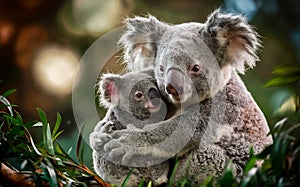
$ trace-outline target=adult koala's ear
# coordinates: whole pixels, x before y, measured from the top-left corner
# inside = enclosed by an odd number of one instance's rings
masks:
[[[100,95],[99,99],[99,103],[105,107],[106,108],[108,108],[113,105],[118,105],[120,99],[119,95],[119,91],[117,85],[120,84],[121,78],[122,80],[121,76],[113,74],[105,74],[101,77],[101,81],[99,83],[99,88],[98,92]]]
[[[238,72],[243,73],[245,72],[245,65],[251,68],[253,68],[259,59],[257,55],[257,50],[260,46],[260,42],[259,37],[257,33],[247,22],[243,16],[240,15],[222,14],[218,8],[208,18],[204,28],[202,32],[205,40],[208,45],[212,50],[216,57],[221,67],[229,63],[231,65],[235,68]],[[205,39],[208,38],[208,41]]]
[[[126,29],[119,41],[119,43],[124,49],[124,59],[127,64],[127,69],[130,71],[140,71],[154,67],[154,61],[156,54],[156,44],[160,37],[163,32],[165,24],[159,21],[153,16],[149,15],[148,17],[143,17],[127,18],[125,21]]]

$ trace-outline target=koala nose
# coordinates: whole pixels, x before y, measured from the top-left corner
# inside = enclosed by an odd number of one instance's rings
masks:
[[[167,93],[173,95],[174,96],[178,96],[183,94],[183,90],[182,86],[181,86],[177,88],[176,88],[169,83],[168,85],[167,83],[166,89]]]
[[[157,90],[153,88],[151,88],[148,93],[148,96],[152,105],[155,106],[156,106],[160,105],[160,101],[161,103],[160,98],[161,98],[158,90]]]
[[[184,95],[184,90],[185,92],[184,85],[184,81],[185,79],[184,74],[181,70],[177,68],[171,67],[167,72],[166,83],[165,88],[167,93],[171,95],[175,100],[180,100],[180,96]]]

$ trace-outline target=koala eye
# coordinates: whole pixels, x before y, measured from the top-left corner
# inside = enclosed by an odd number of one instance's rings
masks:
[[[143,92],[137,91],[136,91],[135,95],[135,99],[138,100],[143,100],[144,98],[144,96]]]
[[[191,70],[192,71],[196,73],[199,71],[201,70],[199,69],[201,69],[199,65],[195,64],[195,66],[194,64]]]
[[[161,64],[160,66],[160,71],[163,72],[164,72],[164,68]]]

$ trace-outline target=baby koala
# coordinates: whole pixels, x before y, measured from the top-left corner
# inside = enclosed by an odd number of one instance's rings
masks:
[[[99,88],[98,91],[100,103],[108,110],[105,117],[97,124],[90,136],[90,144],[93,150],[93,162],[96,173],[104,180],[114,184],[121,185],[132,168],[132,173],[127,184],[129,186],[137,186],[142,179],[146,182],[152,181],[153,185],[158,185],[167,182],[167,176],[169,169],[169,165],[168,161],[163,162],[155,165],[144,167],[137,167],[133,168],[115,163],[105,158],[105,143],[112,139],[111,134],[117,130],[125,129],[135,131],[142,129],[148,124],[156,123],[164,120],[167,114],[167,108],[160,95],[154,77],[154,73],[151,69],[147,71],[128,73],[124,75],[108,74],[104,74],[98,84]]]

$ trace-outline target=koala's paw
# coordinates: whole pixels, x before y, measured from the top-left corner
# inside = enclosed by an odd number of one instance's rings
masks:
[[[106,159],[118,164],[122,165],[122,158],[125,154],[126,153],[125,149],[126,149],[118,139],[113,139],[109,141],[104,145],[105,159]]]
[[[144,166],[145,163],[146,165],[144,158],[143,160],[143,155],[139,155],[133,152],[127,152],[127,154],[126,152],[122,158],[122,165],[130,166],[133,167]]]
[[[103,133],[113,133],[114,130],[112,129],[116,126],[115,125],[113,122],[109,121],[107,122],[100,128],[100,132]]]
[[[98,153],[103,154],[105,153],[104,148],[105,144],[110,140],[112,139],[111,135],[107,134],[108,133],[93,132],[92,134],[91,132],[90,139],[90,144],[93,150],[97,151]]]

